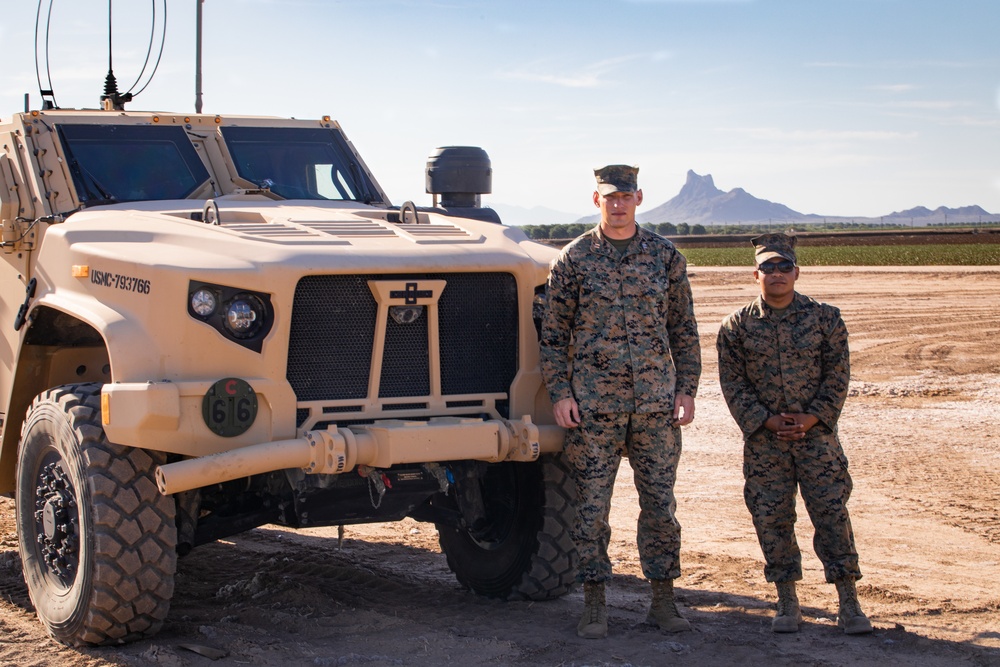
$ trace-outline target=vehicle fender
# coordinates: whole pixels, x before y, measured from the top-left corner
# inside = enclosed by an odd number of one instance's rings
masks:
[[[39,354],[29,343],[31,327],[41,310],[48,309],[63,312],[94,329],[105,341],[103,350],[67,347],[67,361],[85,354],[107,356],[107,365],[113,365],[107,339],[128,340],[127,335],[134,341],[143,341],[141,328],[126,320],[122,314],[100,302],[83,300],[44,290],[44,284],[40,284],[28,311],[29,326],[24,328],[15,356],[13,380],[10,393],[7,398],[6,413],[0,445],[0,494],[14,491],[17,450],[21,429],[27,409],[34,397],[53,386],[100,379],[96,376],[104,368],[92,369],[85,378],[73,372],[68,367],[80,364],[52,363],[53,354]]]

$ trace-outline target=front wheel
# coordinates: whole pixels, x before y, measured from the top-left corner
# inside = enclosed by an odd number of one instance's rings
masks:
[[[513,600],[544,600],[556,598],[570,591],[575,583],[578,557],[569,532],[575,513],[575,488],[567,470],[558,456],[546,457],[528,464],[508,462],[490,465],[480,483],[486,512],[486,522],[475,531],[439,525],[439,541],[448,563],[460,583],[480,595]]]
[[[175,504],[173,498],[160,494],[153,479],[156,466],[166,461],[162,454],[108,443],[101,425],[101,384],[66,385],[43,393],[34,399],[23,424],[17,464],[17,519],[22,565],[30,596],[39,619],[53,638],[68,645],[107,644],[132,641],[157,633],[165,619],[173,591],[176,566]]]

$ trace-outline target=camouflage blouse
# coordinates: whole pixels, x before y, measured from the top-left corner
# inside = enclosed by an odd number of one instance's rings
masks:
[[[847,395],[850,376],[848,333],[838,309],[795,292],[792,302],[782,317],[776,316],[760,297],[727,317],[723,322],[717,339],[720,385],[733,416],[747,438],[757,431],[771,415],[784,412],[814,414],[830,433],[834,431]]]
[[[701,372],[700,346],[685,258],[669,240],[640,227],[625,252],[621,255],[596,227],[568,244],[552,264],[547,290],[547,306],[542,328],[541,367],[553,403],[574,396],[583,412],[610,413],[623,412],[632,413],[673,412],[675,391],[695,397]]]

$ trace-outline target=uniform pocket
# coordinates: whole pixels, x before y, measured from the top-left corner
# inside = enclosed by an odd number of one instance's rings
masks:
[[[768,337],[749,334],[744,338],[743,345],[745,350],[751,355],[755,357],[771,355],[776,345],[775,341]]]
[[[607,277],[588,275],[583,280],[581,284],[580,300],[582,304],[597,302],[615,302],[618,298],[619,285],[617,280],[609,279]]]
[[[801,353],[809,353],[813,354],[818,353],[823,342],[823,333],[817,329],[810,329],[802,332],[797,332],[793,344],[795,349]]]

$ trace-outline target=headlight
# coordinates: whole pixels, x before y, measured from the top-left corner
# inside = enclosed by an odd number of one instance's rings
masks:
[[[214,313],[217,305],[216,297],[212,292],[206,289],[199,289],[191,295],[191,309],[197,314],[202,317],[208,317]]]
[[[227,304],[225,326],[234,336],[241,338],[251,337],[258,331],[264,318],[264,309],[259,300],[249,294],[241,294]]]
[[[245,289],[198,281],[189,281],[187,309],[191,317],[213,328],[229,340],[258,353],[262,351],[263,340],[267,337],[274,323],[274,312],[269,294]]]

